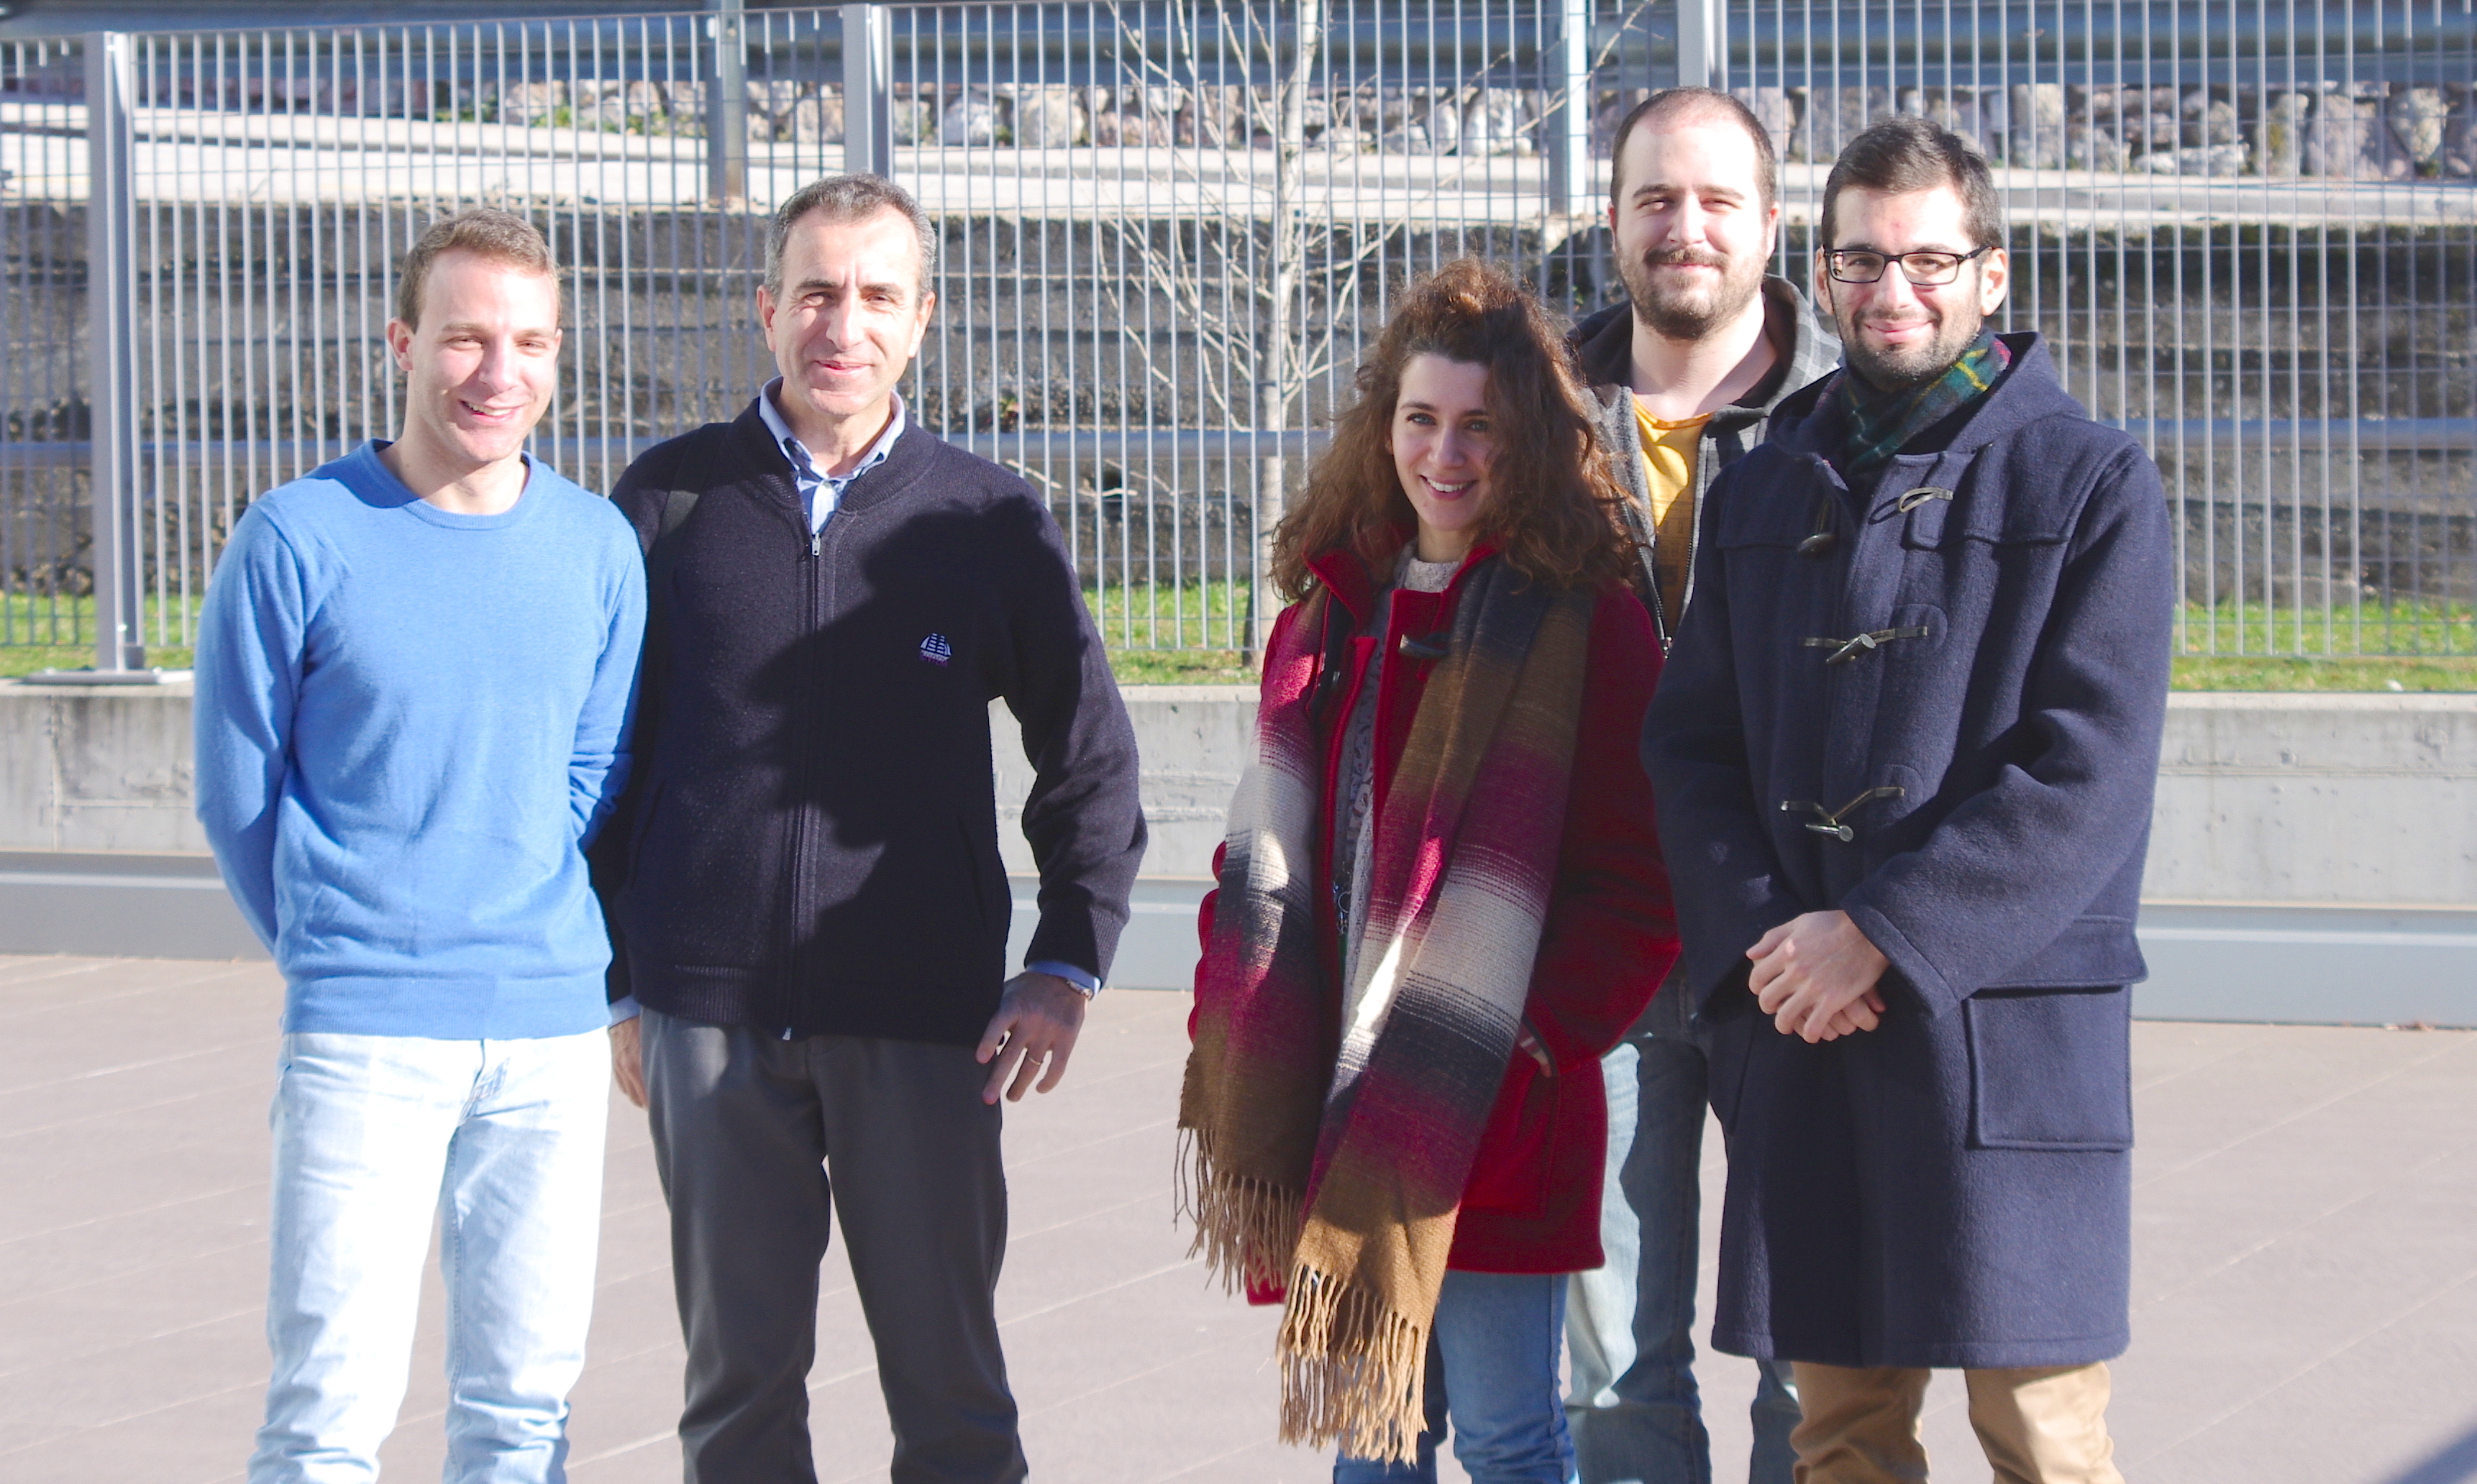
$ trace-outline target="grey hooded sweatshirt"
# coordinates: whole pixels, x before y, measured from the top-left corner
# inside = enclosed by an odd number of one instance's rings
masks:
[[[1773,369],[1744,399],[1714,413],[1703,430],[1694,465],[1695,531],[1700,532],[1702,507],[1720,470],[1764,440],[1771,413],[1780,402],[1839,367],[1839,343],[1789,281],[1772,276],[1762,284],[1766,309],[1765,334],[1775,347],[1786,352]],[[1638,589],[1659,631],[1664,650],[1673,643],[1654,562],[1650,503],[1630,387],[1633,313],[1629,301],[1598,311],[1578,323],[1567,337],[1578,367],[1597,400],[1597,432],[1630,498],[1626,515],[1640,545]],[[1687,558],[1688,588],[1676,605],[1681,621],[1692,595],[1693,553]]]

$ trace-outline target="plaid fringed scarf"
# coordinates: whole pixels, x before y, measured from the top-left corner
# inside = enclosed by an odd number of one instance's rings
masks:
[[[1846,434],[1841,453],[1833,460],[1853,488],[1867,481],[1913,439],[1988,391],[2009,367],[2012,353],[1989,330],[1984,330],[1945,373],[1918,386],[1890,394],[1875,391],[1852,371],[1843,368],[1833,390],[1844,419]]]
[[[1287,1292],[1278,1344],[1284,1442],[1340,1445],[1353,1457],[1411,1460],[1421,1426],[1425,1355],[1464,1186],[1515,1042],[1557,868],[1594,598],[1525,581],[1497,558],[1464,575],[1445,655],[1429,678],[1375,830],[1358,983],[1331,995],[1319,964],[1314,864],[1324,762],[1309,704],[1331,597],[1316,593],[1282,653],[1268,654],[1254,757],[1234,797],[1194,1043],[1181,1098],[1181,1210],[1196,1224],[1195,1246],[1229,1288]]]

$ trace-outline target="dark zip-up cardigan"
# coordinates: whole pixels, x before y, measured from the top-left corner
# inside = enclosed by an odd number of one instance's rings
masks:
[[[1134,735],[1058,528],[1026,482],[913,425],[881,465],[852,482],[823,532],[812,534],[788,465],[752,403],[735,422],[708,425],[640,455],[613,492],[649,552],[649,629],[636,746],[639,764],[597,863],[615,946],[612,991],[674,1016],[796,1036],[837,1033],[974,1045],[997,1004],[1013,903],[998,853],[988,703],[1005,697],[1037,777],[1021,817],[1040,875],[1039,920],[1027,957],[1077,964],[1106,978],[1145,842]]]

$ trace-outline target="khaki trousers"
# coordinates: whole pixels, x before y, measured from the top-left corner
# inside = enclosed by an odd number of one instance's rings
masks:
[[[2112,1383],[2106,1364],[2069,1368],[1965,1370],[1969,1419],[1999,1484],[2122,1484],[2104,1420]],[[1926,1369],[1849,1368],[1796,1362],[1794,1366],[1803,1419],[1791,1435],[1796,1484],[1920,1484],[1929,1478],[1927,1454],[1919,1439],[1918,1418],[1931,1373]]]

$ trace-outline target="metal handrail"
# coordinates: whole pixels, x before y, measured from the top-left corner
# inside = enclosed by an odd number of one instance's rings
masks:
[[[1073,428],[943,432],[938,436],[958,447],[1001,463],[1080,462],[1137,455],[1194,459],[1312,455],[1331,438],[1325,428],[1263,431],[1227,428]],[[2477,453],[2477,418],[2334,420],[2097,419],[2102,425],[2126,431],[2149,447],[2208,446],[2338,454]],[[306,469],[347,451],[335,440],[189,441],[138,443],[140,460],[199,464],[213,458],[242,458],[269,469]],[[540,437],[538,450],[544,458],[624,464],[673,434],[655,436]],[[85,469],[94,457],[92,442],[63,441],[0,441],[0,469]]]

